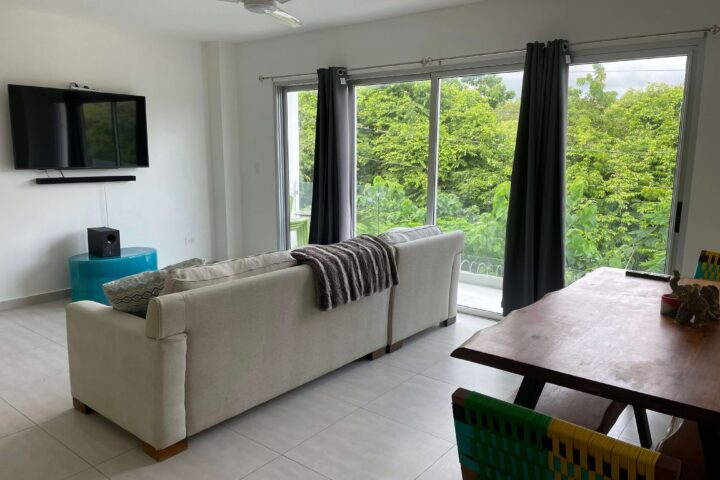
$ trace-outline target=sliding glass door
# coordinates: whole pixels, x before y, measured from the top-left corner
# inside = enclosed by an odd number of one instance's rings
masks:
[[[428,137],[430,112],[430,80],[413,81],[356,86],[355,90],[356,106],[356,234],[379,234],[392,227],[424,225],[426,221]]]
[[[348,78],[354,124],[355,189],[355,234],[379,234],[391,228],[437,223],[444,231],[461,230],[466,234],[457,302],[468,310],[499,316],[501,309],[506,224],[523,76],[521,58],[506,59],[499,65],[488,64],[463,68],[433,67],[433,71],[384,77]],[[567,284],[599,266],[662,272],[670,270],[680,237],[680,210],[688,166],[680,160],[692,156],[684,132],[691,61],[695,46],[672,46],[606,51],[587,51],[574,57],[569,74],[566,181],[566,248]],[[287,236],[290,247],[306,244],[312,194],[312,174],[317,91],[306,87],[281,88],[283,106]]]
[[[284,139],[284,149],[286,157],[286,194],[284,199],[286,207],[286,232],[289,236],[288,248],[295,248],[308,244],[309,229],[312,204],[312,196],[315,140],[315,125],[317,102],[317,90],[312,90],[288,90],[283,93],[285,134]]]
[[[668,266],[668,246],[678,165],[681,125],[685,93],[687,56],[674,56],[577,64],[571,66],[568,105],[567,158],[566,176],[567,188],[566,243],[567,281],[572,282],[587,272],[601,266],[657,272],[665,272]]]
[[[436,223],[445,231],[460,230],[465,233],[465,248],[462,259],[458,299],[460,305],[478,310],[500,313],[501,309],[505,232],[512,166],[518,119],[522,72],[447,77],[439,80],[440,86]]]

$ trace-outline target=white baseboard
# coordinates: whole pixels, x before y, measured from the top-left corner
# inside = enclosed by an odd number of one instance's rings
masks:
[[[0,311],[5,311],[28,306],[38,304],[70,297],[71,293],[70,288],[56,291],[19,298],[6,300],[0,300]]]

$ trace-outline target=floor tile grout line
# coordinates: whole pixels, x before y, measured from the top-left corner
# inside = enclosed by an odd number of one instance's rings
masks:
[[[0,440],[19,433],[25,432],[39,426],[35,424],[33,424],[29,426],[13,432],[1,435],[0,436]]]
[[[279,456],[283,455],[283,453],[276,450],[271,447],[266,445],[258,440],[252,438],[242,433],[237,431],[226,425],[225,426],[223,421],[222,423],[214,425],[209,429],[218,428],[222,428],[227,430],[249,441],[269,450]],[[237,415],[238,416],[242,416],[242,413]],[[197,433],[202,433],[201,431]]]
[[[32,425],[33,426],[37,426],[38,424],[33,420],[13,405],[6,399],[0,395],[0,399],[12,409],[14,410],[23,417],[29,421]],[[28,428],[20,430],[20,431],[24,431]],[[7,436],[6,434],[2,437]],[[27,427],[30,428],[32,427]]]
[[[135,436],[118,426],[122,430],[130,435],[137,440],[139,444],[131,447],[119,453],[101,461],[96,464],[94,464],[89,460],[84,457],[78,452],[77,452],[69,445],[64,442],[47,429],[42,426],[56,420],[64,416],[73,415],[72,410],[45,422],[36,424],[36,426],[70,450],[93,468],[97,470],[96,466],[107,462],[140,447],[141,440]],[[99,415],[95,411],[92,415]],[[117,426],[114,422],[113,425]],[[104,420],[111,421],[106,419]]]
[[[36,426],[50,437],[59,443],[66,448],[76,456],[86,463],[92,468],[96,466],[91,462],[85,458],[60,439],[44,428],[43,428],[42,424],[37,424]],[[47,423],[51,421],[56,420],[54,419],[42,423]]]
[[[456,444],[453,444],[450,448],[443,453],[440,457],[417,476],[416,475],[415,480],[419,479],[419,478],[440,462],[443,458],[446,455],[454,448]],[[460,465],[459,460],[458,458],[458,466]]]
[[[276,460],[280,455],[277,456],[271,459],[254,469],[250,472],[238,478],[237,480],[241,480],[256,472],[262,468],[263,468],[268,465],[272,462]]]
[[[359,410],[363,410],[364,412],[377,415],[385,419],[392,421],[416,431],[427,434],[446,442],[451,443],[450,447],[441,454],[428,468],[439,460],[451,449],[455,446],[455,442],[449,442],[446,440],[413,427],[409,426],[403,422],[399,421],[366,409],[361,406],[354,411],[310,437],[291,449],[287,453],[299,447],[326,430],[339,423]],[[315,470],[298,460],[294,459],[291,457],[286,457],[289,459],[315,472]],[[286,456],[284,453],[282,456]],[[324,476],[326,475],[320,474]]]
[[[42,337],[44,338],[52,343],[52,345],[44,345],[36,347],[30,348],[26,350],[19,351],[9,355],[10,358],[15,357],[19,355],[23,355],[32,352],[50,347],[63,347],[67,352],[67,346],[62,344],[57,343],[51,340],[46,337]],[[50,375],[47,377],[42,377],[45,378],[56,376],[54,375]],[[69,371],[69,365],[68,369],[63,371]]]
[[[18,323],[20,321],[16,320],[11,320],[9,321],[17,326],[25,329],[32,333],[37,335],[55,344],[63,346],[67,346],[64,344],[62,344],[38,331],[31,328],[24,324]]]
[[[284,454],[276,450],[262,442],[258,440],[252,438],[227,426],[220,424],[218,424],[210,428],[223,427],[245,439],[249,440],[265,448],[278,455],[279,456]],[[239,417],[242,413],[238,415]]]
[[[103,479],[110,479],[100,471],[93,466],[89,468],[69,475],[58,480],[67,480],[75,476],[89,471],[92,470],[100,474]]]
[[[308,466],[304,465],[298,461],[290,458],[284,455],[281,456],[286,459],[311,471],[317,474],[326,479],[331,480],[336,480],[320,472],[319,472],[312,468]]]
[[[355,402],[342,398],[330,392],[323,392],[323,394],[336,400],[345,402],[350,404],[358,408],[360,408],[375,400],[387,392],[382,393],[376,397],[360,405]],[[418,375],[418,373],[402,368],[391,365],[386,365],[384,366],[400,370],[404,371],[402,372],[413,374],[408,379]],[[315,381],[322,379],[322,376],[314,380]],[[326,375],[333,373],[334,372],[330,372]],[[372,365],[372,361],[368,363]],[[337,370],[333,371],[337,373]],[[394,386],[390,389],[395,388]]]
[[[141,445],[136,445],[129,449],[124,451],[105,460],[104,460],[96,465],[92,466],[102,474],[107,477],[98,467],[101,465],[111,461],[136,449],[141,449]]]
[[[67,445],[45,430],[39,424],[35,424],[32,428],[36,428],[46,435],[52,440],[56,442],[61,446],[65,448],[70,454],[76,457],[83,463],[89,467],[74,473],[65,478],[69,478],[72,476],[94,468],[94,465],[93,465],[73,450]],[[10,435],[22,433],[31,429],[30,428],[15,433]]]
[[[458,388],[463,388],[463,387],[445,380],[432,377],[421,372],[416,375],[421,376],[427,379],[434,380]]]
[[[304,440],[283,454],[282,455],[284,456],[291,451],[298,448],[310,440],[321,434],[321,433],[334,426],[359,410],[362,409],[362,406],[358,406],[358,407],[333,423],[324,428],[313,435]],[[297,460],[295,460],[290,457],[287,457],[290,459],[306,467],[307,468],[311,468]]]
[[[364,407],[359,407],[366,412],[374,414],[395,422],[412,429],[417,431],[431,436],[435,438],[455,445],[455,440],[449,440],[445,438],[441,437],[436,434],[409,424],[407,422],[391,417],[380,412],[373,411],[368,409]]]
[[[406,426],[435,437],[436,438],[455,444],[455,440],[448,440],[437,435],[409,424],[401,420],[396,419],[382,413],[367,409],[367,406],[399,388],[417,377],[423,375],[417,374],[407,380],[389,390],[372,401],[360,407],[367,412],[373,413]],[[427,377],[423,376],[423,378],[440,382],[453,387],[454,385]],[[447,399],[451,400],[451,396]],[[450,406],[451,402],[448,403]]]

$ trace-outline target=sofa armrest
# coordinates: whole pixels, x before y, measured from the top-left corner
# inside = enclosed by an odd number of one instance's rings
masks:
[[[151,339],[146,336],[146,320],[91,301],[70,303],[67,308],[67,330],[71,391],[73,396],[102,415],[157,449],[161,449],[186,438],[185,407],[185,379],[187,339],[185,334],[174,335],[161,340]]]
[[[464,247],[464,233],[457,231],[400,243],[395,245],[398,266],[399,284],[393,288],[391,304],[391,324],[389,338],[389,346],[393,344],[456,315],[457,283],[459,277],[460,257]]]
[[[145,332],[148,338],[159,339],[167,338],[185,332],[187,327],[185,298],[183,293],[176,293],[152,298],[149,303],[145,326]]]

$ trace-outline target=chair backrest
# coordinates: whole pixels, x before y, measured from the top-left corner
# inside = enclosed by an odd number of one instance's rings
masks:
[[[720,281],[720,253],[702,249],[698,262],[697,268],[695,274],[695,279],[705,279],[709,280]]]
[[[500,400],[459,388],[453,395],[453,411],[460,462],[464,480],[527,479],[554,480],[574,479],[591,480],[675,480],[679,477],[680,467],[679,461],[656,452],[623,442],[585,428]]]

